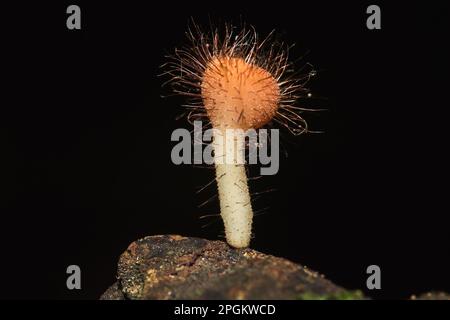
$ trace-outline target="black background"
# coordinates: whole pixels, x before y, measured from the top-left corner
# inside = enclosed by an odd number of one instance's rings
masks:
[[[157,77],[166,55],[185,42],[184,35],[190,16],[207,28],[209,19],[216,23],[245,20],[264,35],[275,28],[281,40],[296,44],[290,55],[295,58],[308,54],[297,64],[312,63],[319,73],[310,85],[314,98],[311,103],[328,111],[304,115],[313,128],[325,133],[282,138],[289,157],[282,157],[278,175],[250,183],[251,191],[278,190],[264,195],[255,204],[255,209],[270,208],[255,218],[253,248],[298,262],[324,274],[335,283],[351,289],[360,289],[373,298],[403,298],[429,290],[450,290],[449,269],[448,195],[447,116],[448,56],[446,26],[448,11],[439,4],[402,2],[395,6],[382,3],[382,30],[370,31],[365,27],[367,3],[309,1],[241,2],[123,2],[79,3],[82,11],[82,31],[71,31],[66,28],[66,6],[73,3],[21,5],[4,9],[3,48],[5,66],[4,99],[1,109],[2,180],[1,207],[1,298],[41,298],[96,299],[114,281],[117,258],[131,242],[146,235],[177,234],[215,239],[223,235],[220,218],[200,219],[201,215],[219,213],[216,201],[201,209],[196,206],[216,193],[213,186],[197,195],[196,190],[213,178],[213,170],[173,165],[170,160],[170,134],[176,128],[189,126],[186,121],[174,119],[182,111],[179,98],[161,99],[163,78]],[[76,264],[82,268],[82,291],[68,291],[65,286],[66,266]],[[382,271],[382,291],[365,290],[366,266],[378,264]]]

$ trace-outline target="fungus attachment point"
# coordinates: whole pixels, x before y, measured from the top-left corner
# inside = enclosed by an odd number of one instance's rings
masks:
[[[224,223],[227,242],[232,246],[239,248],[249,246],[253,214],[246,173],[244,165],[245,161],[244,157],[245,141],[239,134],[244,130],[259,128],[271,120],[276,113],[278,106],[280,93],[277,82],[269,72],[240,58],[222,56],[213,58],[208,64],[204,73],[201,85],[201,92],[204,106],[215,130],[214,137],[214,143],[216,174],[222,219]],[[241,132],[226,129],[241,129]]]

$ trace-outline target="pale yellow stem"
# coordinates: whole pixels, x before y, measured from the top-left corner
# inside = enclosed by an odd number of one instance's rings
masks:
[[[214,148],[215,154],[214,158],[216,170],[216,176],[221,213],[222,218],[224,223],[226,239],[229,245],[238,248],[248,247],[250,242],[253,214],[245,167],[245,155],[243,151],[245,147],[245,141],[239,136],[221,131],[215,129],[214,138]]]

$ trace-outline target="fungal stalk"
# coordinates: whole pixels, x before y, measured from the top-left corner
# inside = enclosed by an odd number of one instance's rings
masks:
[[[190,46],[175,51],[166,73],[172,76],[169,81],[174,85],[174,91],[193,99],[188,106],[189,112],[188,119],[208,119],[213,129],[213,143],[216,177],[221,214],[224,223],[226,239],[231,246],[238,248],[247,247],[251,241],[253,213],[245,165],[245,140],[241,134],[247,130],[260,128],[271,121],[278,122],[297,134],[306,130],[306,124],[292,104],[303,91],[304,78],[285,77],[289,64],[287,60],[287,52],[281,43],[271,42],[271,36],[260,42],[254,31],[243,30],[235,35],[233,28],[227,27],[221,41],[219,31],[214,31],[210,36],[203,34],[196,25],[187,34],[191,42]]]
[[[260,127],[271,120],[278,107],[279,93],[279,87],[272,75],[263,69],[246,61],[242,58],[227,56],[219,56],[210,61],[205,70],[201,84],[201,92],[204,105],[215,132],[214,137],[214,142],[216,177],[222,218],[224,222],[227,242],[234,247],[247,247],[250,243],[253,214],[246,173],[244,156],[245,140],[239,137],[239,132]]]
[[[221,214],[224,223],[227,242],[232,246],[239,248],[248,246],[250,241],[251,230],[253,215],[251,200],[249,192],[245,167],[242,163],[242,156],[238,149],[244,147],[239,145],[239,140],[235,139],[233,134],[227,134],[224,136],[222,132],[214,134],[214,140],[213,144],[215,152],[215,161],[216,177]],[[229,160],[222,163],[224,158]]]

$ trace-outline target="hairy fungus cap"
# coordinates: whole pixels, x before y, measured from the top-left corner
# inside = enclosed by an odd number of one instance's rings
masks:
[[[247,62],[243,58],[235,57],[222,56],[213,58],[208,64],[204,72],[201,84],[201,93],[204,106],[214,127],[222,129],[227,128],[241,129],[246,130],[252,128],[257,128],[261,127],[270,121],[275,115],[279,106],[280,94],[279,86],[276,80],[271,73],[260,67]]]
[[[174,93],[185,96],[187,100],[185,104],[186,110],[184,114],[189,122],[209,120],[207,124],[217,129],[229,128],[238,129],[260,128],[269,122],[280,125],[297,135],[308,131],[307,123],[300,114],[309,110],[296,105],[299,99],[309,97],[306,85],[310,78],[316,74],[309,63],[296,72],[288,58],[289,47],[276,39],[272,32],[264,38],[260,38],[253,27],[247,28],[243,25],[240,29],[226,23],[223,28],[211,26],[212,33],[203,32],[194,22],[186,33],[189,43],[176,49],[173,55],[168,56],[169,60],[164,66],[164,75],[171,76],[166,83],[170,83]]]

